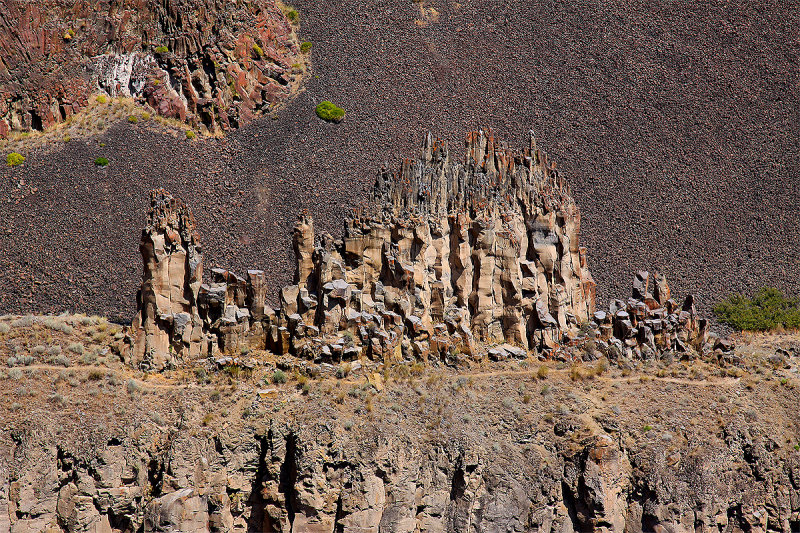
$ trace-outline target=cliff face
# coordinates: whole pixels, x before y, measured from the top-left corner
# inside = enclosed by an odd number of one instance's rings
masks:
[[[69,401],[90,401],[93,410],[78,416],[74,406],[54,404],[43,396],[32,398],[2,434],[3,451],[0,466],[0,530],[15,532],[316,532],[337,533],[502,531],[561,532],[795,532],[800,514],[800,457],[794,449],[798,420],[794,391],[764,383],[749,388],[731,378],[630,380],[613,371],[585,387],[577,386],[555,370],[547,381],[547,394],[529,372],[508,371],[496,374],[437,374],[437,380],[415,379],[413,384],[391,381],[380,395],[351,376],[345,383],[315,382],[308,396],[281,386],[275,394],[263,394],[244,379],[231,392],[220,386],[144,383],[125,392],[104,381],[91,383],[102,390],[94,398],[72,388]],[[345,399],[338,404],[330,387],[339,388]]]
[[[38,2],[12,0],[0,6],[0,137],[6,136],[10,130],[40,130],[67,119],[87,105],[88,97],[95,92],[132,97],[148,104],[159,114],[217,131],[239,126],[270,106],[286,100],[299,77],[298,65],[305,64],[291,25],[274,0],[250,0],[234,3],[217,0],[190,1],[116,0],[104,2],[46,0]]]

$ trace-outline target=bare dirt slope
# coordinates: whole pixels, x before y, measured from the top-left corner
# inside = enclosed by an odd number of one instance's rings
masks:
[[[93,142],[72,141],[42,156],[32,152],[22,167],[0,170],[0,310],[52,311],[69,308],[130,317],[141,268],[136,245],[144,218],[147,188],[161,185],[191,203],[211,261],[238,268],[260,266],[269,271],[275,288],[289,278],[289,231],[298,209],[309,207],[319,226],[337,232],[345,207],[358,202],[384,160],[396,167],[399,158],[414,155],[427,128],[459,145],[463,132],[480,124],[493,127],[499,136],[520,143],[530,127],[570,179],[584,215],[584,241],[601,297],[627,295],[632,270],[643,267],[664,269],[678,294],[695,291],[705,303],[731,290],[746,290],[767,284],[797,291],[800,236],[795,228],[800,206],[798,175],[798,7],[774,0],[750,6],[708,2],[607,2],[603,3],[483,2],[302,2],[295,3],[301,15],[300,38],[314,42],[311,73],[304,92],[274,118],[264,118],[220,140],[192,143],[153,131],[145,124],[120,124]],[[336,126],[315,118],[313,105],[327,98],[347,109],[346,121]],[[97,170],[91,161],[102,154],[112,161],[105,170]]]

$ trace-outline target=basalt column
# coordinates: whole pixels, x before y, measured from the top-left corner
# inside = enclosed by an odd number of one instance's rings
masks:
[[[131,364],[156,371],[167,368],[188,357],[199,355],[203,332],[197,306],[197,299],[202,277],[202,256],[200,244],[194,232],[194,220],[187,206],[162,190],[151,191],[150,207],[146,226],[142,233],[140,247],[143,263],[142,285],[137,294],[137,313],[132,322],[132,333],[134,337]]]

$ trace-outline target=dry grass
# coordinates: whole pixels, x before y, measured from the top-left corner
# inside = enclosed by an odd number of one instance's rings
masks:
[[[0,141],[0,149],[3,153],[14,152],[26,153],[32,149],[58,146],[63,143],[84,140],[103,133],[114,124],[126,122],[137,127],[159,126],[175,133],[176,136],[185,136],[184,132],[192,129],[181,121],[160,116],[149,106],[137,103],[134,99],[123,97],[110,97],[100,94],[90,98],[87,107],[63,121],[44,130],[26,132],[14,131],[10,133],[8,138]]]

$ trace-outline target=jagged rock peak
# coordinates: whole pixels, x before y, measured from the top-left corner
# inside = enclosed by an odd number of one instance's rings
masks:
[[[194,217],[188,206],[181,200],[174,197],[164,189],[155,189],[150,191],[150,208],[148,212],[145,232],[162,231],[169,229],[179,232],[184,241],[191,241],[194,245],[199,245],[199,240],[194,232],[196,227]]]
[[[144,368],[160,370],[174,365],[186,354],[199,355],[202,329],[197,307],[198,292],[202,281],[202,251],[195,229],[194,219],[189,207],[161,188],[150,192],[150,206],[145,227],[141,235],[140,250],[143,261],[142,285],[137,294],[137,313],[132,322],[132,333],[135,339],[131,363]]]
[[[466,134],[463,162],[453,161],[447,142],[436,138],[429,132],[425,137],[419,160],[404,159],[399,172],[392,172],[384,168],[379,174],[371,196],[371,204],[389,214],[407,213],[440,215],[463,211],[474,215],[481,212],[518,212],[528,210],[535,204],[548,211],[567,211],[577,216],[577,209],[568,186],[555,167],[537,147],[533,131],[529,132],[530,143],[523,149],[510,149],[506,143],[497,141],[491,129],[481,129]]]

